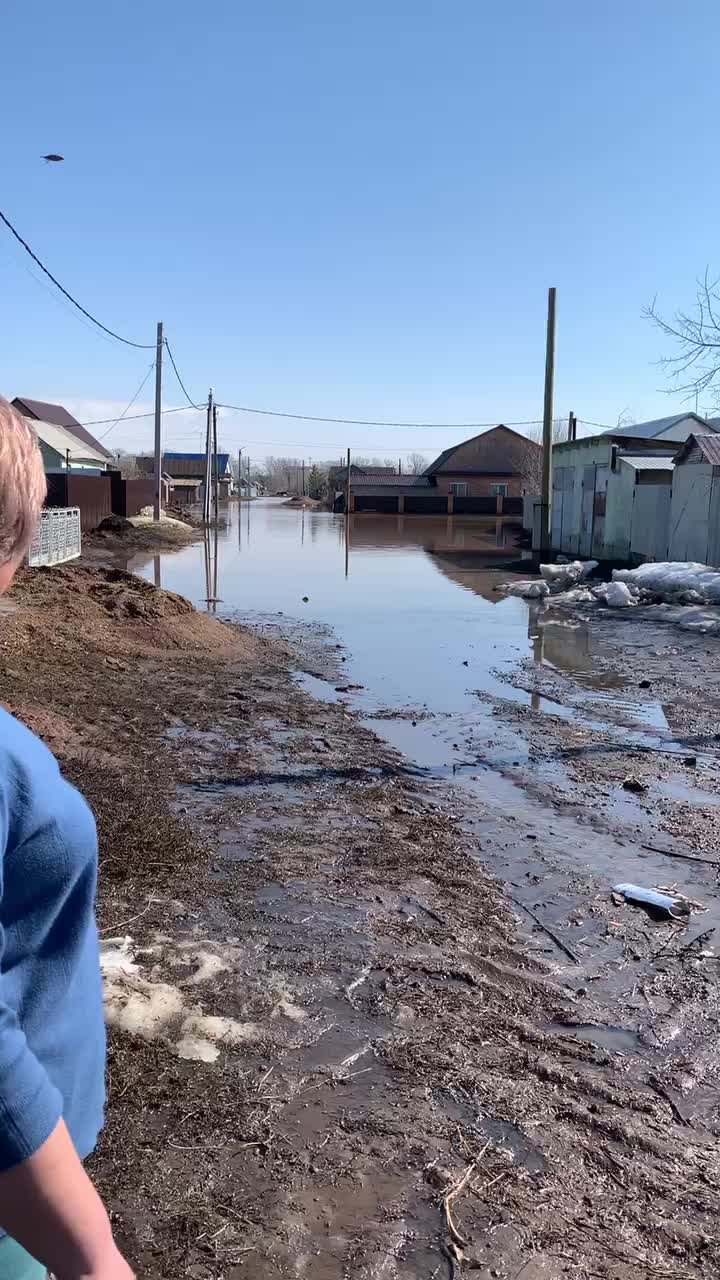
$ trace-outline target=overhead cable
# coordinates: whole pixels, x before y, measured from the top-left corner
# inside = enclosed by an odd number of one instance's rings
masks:
[[[401,428],[414,428],[448,430],[473,430],[481,428],[491,428],[501,424],[497,422],[435,423],[408,421],[365,420],[337,417],[331,417],[254,408],[227,404],[218,402],[218,407],[248,414],[255,414],[297,420],[331,423],[346,425],[356,425]],[[542,420],[538,419],[502,424],[508,426],[538,425]]]
[[[177,380],[190,406],[195,409],[204,409],[207,405],[199,405],[194,402],[189,395],[177,368],[172,352],[167,339],[164,339],[165,346]]]
[[[139,387],[121,415],[112,424],[99,438],[100,441],[104,440],[121,421],[126,420],[126,415],[139,396],[144,386],[155,367],[155,360],[150,365]]]
[[[51,281],[72,304],[80,312],[98,328],[111,337],[126,345],[141,349],[153,349],[155,343],[141,344],[130,340],[120,335],[103,324],[88,311],[66,290],[38,257],[1,210],[0,211],[0,219],[23,248]]]
[[[108,418],[109,419],[95,420],[81,423],[80,425],[85,427],[103,425],[116,421],[114,419]],[[150,418],[154,418],[154,411],[145,413],[130,415],[123,420],[130,421]],[[176,407],[174,408],[161,410],[162,416],[181,412],[188,413],[189,409],[185,406]],[[200,410],[204,410],[205,406],[199,406]]]

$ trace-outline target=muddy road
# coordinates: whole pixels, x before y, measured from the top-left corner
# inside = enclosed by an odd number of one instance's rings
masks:
[[[607,617],[550,619],[518,601],[498,601],[488,563],[443,569],[416,541],[410,563],[395,559],[400,642],[373,640],[392,579],[362,629],[358,604],[338,606],[339,628],[329,630],[324,605],[343,589],[324,566],[309,585],[276,577],[282,617],[262,604],[269,572],[248,560],[242,590],[258,581],[252,628],[228,625],[115,570],[77,568],[25,576],[0,619],[2,700],[46,737],[97,810],[101,836],[101,916],[111,1048],[108,1126],[93,1166],[139,1274],[164,1277],[415,1277],[709,1277],[720,1271],[718,1115],[717,800],[715,642]],[[654,919],[610,893],[625,880],[681,891],[694,904],[679,921]],[[439,578],[449,619],[444,640],[420,615],[427,568]],[[184,575],[197,547],[161,564],[163,581]],[[376,548],[349,568],[382,584]],[[321,597],[308,621],[290,593]],[[52,644],[53,670],[39,658]]]

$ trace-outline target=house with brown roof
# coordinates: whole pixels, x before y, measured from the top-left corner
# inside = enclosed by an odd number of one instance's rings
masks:
[[[536,470],[543,451],[537,443],[503,424],[499,424],[444,451],[424,472],[437,493],[459,497],[521,497],[528,489],[528,476]]]
[[[542,454],[539,444],[500,424],[443,451],[420,475],[397,472],[392,468],[351,467],[350,484],[351,510],[411,514],[518,514],[521,510],[522,494],[532,489]],[[344,510],[344,494],[337,493],[336,510]]]
[[[107,460],[112,460],[113,454],[99,441],[61,405],[23,397],[15,397],[11,403],[25,418],[56,426],[67,432],[79,442],[89,447],[94,454],[98,453]]]

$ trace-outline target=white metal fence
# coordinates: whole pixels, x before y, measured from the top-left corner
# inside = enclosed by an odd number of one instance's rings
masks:
[[[76,507],[44,508],[28,556],[29,567],[36,567],[57,564],[77,558],[81,553],[81,532],[80,509]]]

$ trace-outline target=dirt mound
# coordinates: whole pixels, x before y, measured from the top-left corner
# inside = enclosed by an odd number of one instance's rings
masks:
[[[113,514],[102,520],[98,527],[96,532],[101,533],[111,533],[117,536],[126,536],[134,531],[134,527],[129,519]]]
[[[62,661],[77,660],[79,654],[112,655],[140,656],[159,651],[183,649],[225,654],[240,661],[252,660],[259,652],[260,641],[253,634],[196,611],[188,600],[174,593],[162,590],[119,568],[76,564],[21,571],[7,600],[17,608],[0,619],[0,637],[5,652],[36,650],[46,643],[52,649],[62,648]]]
[[[295,496],[283,504],[286,507],[316,509],[321,505],[319,501],[306,496]]]

